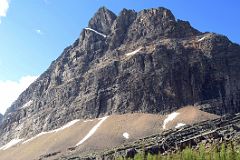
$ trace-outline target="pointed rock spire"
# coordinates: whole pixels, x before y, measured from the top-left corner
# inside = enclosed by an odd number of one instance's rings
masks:
[[[99,32],[106,34],[108,34],[110,32],[111,28],[112,25],[117,16],[111,11],[109,10],[105,7],[101,7],[95,14],[91,20],[90,19],[88,27],[98,31]]]

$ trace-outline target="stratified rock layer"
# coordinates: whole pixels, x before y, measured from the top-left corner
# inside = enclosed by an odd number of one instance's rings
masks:
[[[175,19],[174,15],[168,10],[164,8],[149,9],[138,12],[125,9],[117,16],[104,7],[99,9],[90,21],[87,29],[83,29],[79,38],[70,46],[66,48],[63,52],[40,77],[25,90],[7,111],[0,126],[0,146],[14,138],[29,137],[41,132],[56,128],[74,119],[81,118],[93,118],[116,113],[121,114],[135,112],[159,113],[168,112],[181,106],[214,99],[219,99],[221,114],[239,111],[240,67],[240,46],[231,42],[224,36],[212,33],[202,33],[191,27],[188,22]]]

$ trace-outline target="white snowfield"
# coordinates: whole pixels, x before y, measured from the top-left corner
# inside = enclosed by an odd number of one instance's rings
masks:
[[[126,131],[125,133],[124,131],[123,136],[125,139],[129,139],[129,135]]]
[[[185,126],[187,124],[182,123],[178,123],[175,127],[175,128],[179,128]]]
[[[17,144],[22,141],[24,140],[22,139],[12,139],[11,141],[0,148],[0,150],[5,150],[12,147],[13,146]]]
[[[29,101],[22,106],[21,108],[26,108],[32,105],[33,101],[31,100]]]
[[[132,52],[127,53],[124,55],[128,56],[132,56],[139,52],[142,48],[143,47],[141,47],[137,49]]]
[[[201,38],[197,41],[200,42],[206,39],[206,36],[205,36]]]
[[[59,128],[52,131],[53,132],[58,132],[67,128],[71,126],[80,121],[81,120],[78,119],[74,120]]]
[[[95,30],[91,28],[87,27],[86,26],[85,30],[89,30],[94,32],[99,35],[105,38],[108,36]]]
[[[170,114],[169,114],[165,120],[164,119],[163,125],[163,129],[167,129],[166,128],[167,123],[174,120],[180,113],[174,112]]]
[[[100,120],[88,133],[83,139],[76,144],[76,146],[78,146],[82,144],[83,143],[92,136],[101,125],[109,116],[105,116],[107,117],[100,118]]]
[[[46,132],[42,132],[35,136],[27,140],[22,143],[23,144],[27,143],[43,135],[52,133],[57,132],[58,132],[67,128],[71,126],[80,121],[81,120],[77,119],[72,121],[71,121],[63,126],[57,129]]]

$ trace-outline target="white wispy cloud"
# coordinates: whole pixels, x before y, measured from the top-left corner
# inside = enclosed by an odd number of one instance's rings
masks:
[[[1,17],[6,17],[8,9],[9,9],[9,4],[10,0],[0,0],[0,24],[1,22]]]
[[[43,31],[39,29],[36,29],[35,32],[40,35],[44,34],[43,33]]]
[[[20,80],[14,81],[10,80],[4,81],[0,81],[0,113],[4,113],[9,106],[10,108],[10,106],[18,97],[32,82],[36,80],[38,76],[24,76],[19,79]]]

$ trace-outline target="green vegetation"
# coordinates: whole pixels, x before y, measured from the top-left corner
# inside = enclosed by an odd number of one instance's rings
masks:
[[[230,144],[215,145],[210,148],[212,149],[204,149],[206,148],[202,145],[198,148],[200,149],[195,149],[187,148],[180,152],[164,155],[158,154],[160,155],[150,155],[152,154],[145,155],[142,153],[136,154],[133,160],[240,160],[240,149],[234,146],[233,143],[228,143]],[[117,158],[120,160],[125,160],[122,158]],[[132,159],[128,159],[126,160],[130,160]]]

